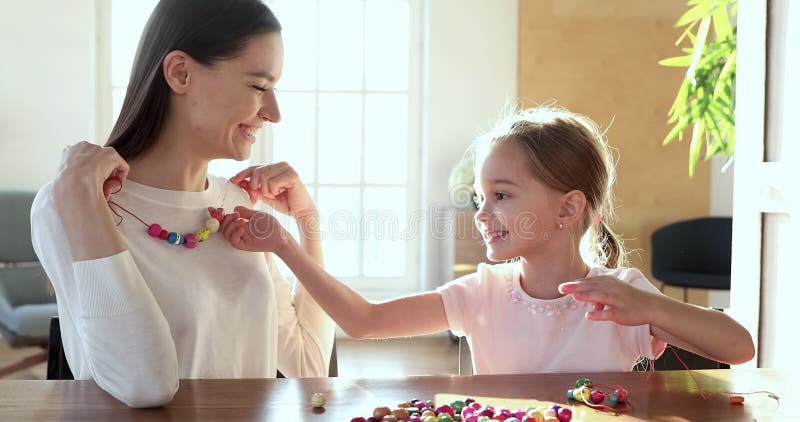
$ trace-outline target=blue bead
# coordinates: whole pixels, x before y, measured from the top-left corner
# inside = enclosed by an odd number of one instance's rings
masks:
[[[179,236],[178,234],[174,232],[170,232],[168,235],[167,240],[168,243],[172,244],[176,244],[177,239],[178,241]]]
[[[617,395],[615,394],[611,394],[609,398],[609,400],[613,403],[617,403],[618,399]]]

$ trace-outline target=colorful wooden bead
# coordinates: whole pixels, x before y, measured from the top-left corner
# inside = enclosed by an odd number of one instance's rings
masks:
[[[224,217],[224,210],[221,208],[217,208],[211,213],[211,217],[217,220],[221,223],[223,221]]]
[[[558,409],[558,415],[557,415],[560,422],[570,422],[572,418],[572,411],[569,409],[565,408],[562,408]]]
[[[161,233],[159,234],[159,238],[163,240],[166,240],[169,234],[169,232],[165,230],[162,229]]]
[[[455,413],[454,408],[448,405],[442,405],[435,409],[435,414],[440,415],[443,413],[449,414],[451,416],[455,415]]]
[[[575,384],[575,387],[579,388],[580,387],[587,384],[592,385],[593,383],[591,379],[585,378],[580,378],[582,379],[578,379]]]
[[[628,393],[624,388],[616,388],[613,394],[617,397],[617,402],[620,403],[627,403]]]
[[[210,230],[205,227],[201,229],[196,233],[199,241],[202,242],[208,239],[208,238],[210,234]]]
[[[208,229],[212,233],[214,233],[218,231],[220,227],[220,222],[216,219],[212,218],[208,218],[204,223],[204,227]]]
[[[392,414],[399,420],[405,420],[409,418],[410,414],[405,408],[404,408],[393,409]]]
[[[326,400],[325,396],[321,393],[313,393],[311,397],[311,401],[312,407],[319,408],[323,407],[325,405],[326,401]]]
[[[159,237],[160,234],[162,230],[161,226],[158,224],[153,224],[151,225],[150,225],[147,232],[152,237]]]
[[[194,233],[188,233],[183,237],[185,237],[185,241],[184,246],[187,248],[191,249],[195,248],[198,244],[198,239],[196,234]]]
[[[382,418],[387,415],[389,415],[393,412],[390,411],[392,410],[387,407],[376,407],[373,412],[373,416],[377,418]]]
[[[731,404],[743,405],[744,399],[744,397],[742,396],[731,396],[730,399],[729,398]]]
[[[594,404],[601,404],[604,399],[604,395],[601,391],[597,390],[592,390],[590,393],[590,401]]]
[[[544,420],[544,416],[539,412],[535,410],[534,410],[527,412],[526,416],[521,420],[524,422],[543,422]]]

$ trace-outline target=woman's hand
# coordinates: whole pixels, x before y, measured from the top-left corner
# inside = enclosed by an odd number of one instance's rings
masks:
[[[98,198],[102,196],[107,202],[112,193],[120,188],[127,176],[129,169],[127,162],[120,156],[114,148],[101,146],[85,141],[68,146],[64,149],[57,176],[54,182],[53,191],[58,203],[69,202],[71,198],[77,198],[79,193],[83,194],[87,193]]]
[[[252,166],[235,175],[230,181],[246,190],[254,204],[260,199],[273,208],[282,213],[301,219],[310,214],[316,213],[316,207],[309,193],[295,170],[286,161],[263,166]]]
[[[99,146],[85,141],[66,147],[63,152],[61,164],[52,188],[52,195],[55,209],[64,225],[64,230],[69,243],[71,255],[74,261],[89,260],[113,255],[126,249],[125,243],[118,231],[111,211],[107,203],[112,193],[119,189],[128,175],[129,167],[123,158],[112,148]]]
[[[232,214],[226,215],[219,230],[227,241],[235,248],[246,251],[255,252],[275,252],[279,254],[288,243],[289,235],[276,219],[272,215],[240,206],[237,206]]]
[[[563,294],[571,294],[576,301],[593,303],[594,308],[586,314],[588,319],[598,321],[612,321],[618,324],[630,326],[637,326],[651,323],[653,300],[655,295],[639,289],[614,277],[608,276],[588,277],[577,281],[562,283],[559,287],[559,291]]]

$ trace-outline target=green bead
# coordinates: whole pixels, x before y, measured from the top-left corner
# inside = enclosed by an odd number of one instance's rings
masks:
[[[450,405],[454,410],[455,414],[460,414],[465,406],[466,406],[465,402],[461,400],[454,400]]]
[[[448,414],[444,413],[439,415],[438,420],[440,422],[454,422],[452,417]]]
[[[586,384],[593,384],[592,380],[591,380],[587,378],[580,378],[582,379],[578,379],[575,384],[575,387],[581,387]]]

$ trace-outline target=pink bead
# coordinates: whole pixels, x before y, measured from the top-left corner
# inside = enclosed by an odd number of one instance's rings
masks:
[[[196,234],[194,233],[188,233],[184,235],[185,237],[185,241],[184,246],[187,248],[191,249],[195,248],[198,244],[198,238]]]
[[[148,234],[152,237],[159,237],[160,234],[162,229],[160,225],[158,224],[152,224],[148,229]]]
[[[627,401],[628,393],[625,389],[621,388],[617,388],[614,393],[617,397],[618,398],[617,402],[620,403],[624,403]]]
[[[455,415],[454,409],[451,406],[447,405],[442,405],[435,410],[435,412],[437,416],[443,413],[448,413],[451,417]]]
[[[604,400],[604,396],[603,393],[598,390],[592,390],[590,394],[590,401],[594,404],[600,404]]]
[[[570,422],[572,418],[572,413],[570,409],[564,408],[560,408],[558,411],[558,418],[560,422]]]

